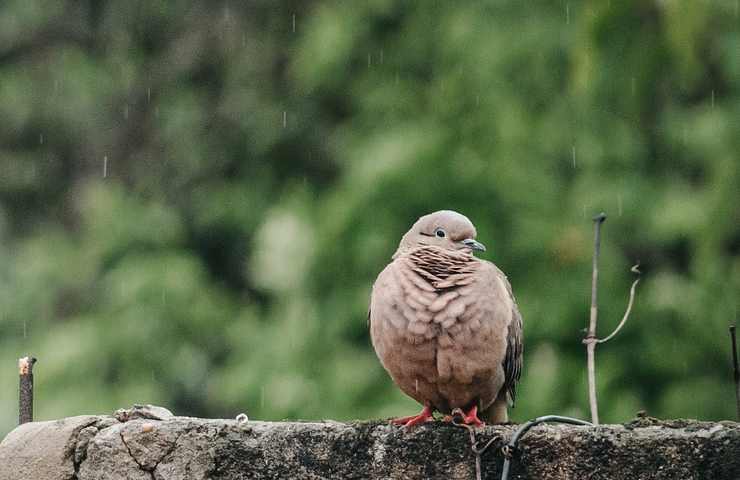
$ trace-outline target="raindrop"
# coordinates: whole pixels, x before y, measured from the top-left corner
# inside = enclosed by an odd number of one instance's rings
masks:
[[[714,108],[715,104],[715,93],[714,88],[711,92],[711,108]]]
[[[147,87],[147,102],[149,103],[151,99],[151,87]]]
[[[42,144],[44,143],[44,138],[43,134],[39,134],[39,143]]]
[[[379,63],[382,65],[384,61],[384,50],[382,49],[380,50],[379,59]]]
[[[634,96],[636,91],[636,81],[634,76],[632,76],[631,79],[631,92],[632,96]]]
[[[128,120],[129,116],[129,106],[127,105],[125,105],[123,111],[123,113],[124,119]]]
[[[570,8],[569,3],[566,3],[566,23],[569,24],[570,24]]]
[[[621,217],[623,212],[622,198],[622,194],[618,194],[617,202],[618,204],[618,216]]]
[[[294,12],[292,15],[292,32],[295,33],[296,31],[296,16]]]
[[[161,296],[163,305],[166,305],[166,290],[164,289],[162,289]]]
[[[108,170],[108,157],[106,156],[104,156],[103,169],[103,178],[107,178]]]
[[[415,390],[417,394],[419,390],[419,382],[417,377],[415,380]]]
[[[27,337],[27,321],[24,317],[23,324],[23,338],[26,339]]]
[[[265,400],[265,389],[263,385],[260,389],[260,406],[262,410],[264,410]]]
[[[368,62],[368,67],[372,66],[371,65],[371,55],[369,52],[367,56]]]
[[[576,168],[576,148],[574,144],[572,147],[572,162],[573,168]]]
[[[283,128],[286,128],[287,124],[287,113],[285,110],[283,113],[282,124]]]
[[[399,83],[400,76],[398,72],[396,72],[395,79],[395,84],[398,85]]]
[[[476,99],[475,102],[477,108],[480,104],[480,95],[476,95]]]

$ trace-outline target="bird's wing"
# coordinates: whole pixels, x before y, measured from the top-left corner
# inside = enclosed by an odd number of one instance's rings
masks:
[[[512,317],[508,328],[507,339],[507,348],[503,364],[505,375],[505,387],[513,405],[516,398],[516,388],[521,376],[523,357],[523,321],[514,297],[511,286],[507,278],[501,271],[497,269],[499,275],[506,287],[507,291],[512,303]]]

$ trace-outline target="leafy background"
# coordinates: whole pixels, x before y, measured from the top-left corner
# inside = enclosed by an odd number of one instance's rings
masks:
[[[511,278],[525,321],[525,369],[514,421],[549,413],[587,416],[583,330],[588,320],[592,215],[606,210],[601,275],[601,335],[608,333],[622,315],[632,277],[628,268],[639,260],[644,272],[632,318],[621,334],[596,352],[602,421],[623,422],[641,408],[660,417],[733,418],[734,410],[727,326],[737,318],[740,287],[740,63],[737,1],[639,0],[530,2],[148,1],[4,0],[0,14],[0,435],[12,429],[17,419],[17,358],[30,352],[40,359],[36,369],[36,416],[40,419],[110,411],[134,403],[156,403],[188,416],[233,417],[242,411],[257,419],[354,419],[409,414],[419,408],[394,387],[372,353],[365,322],[370,287],[405,231],[419,215],[445,207],[463,212],[475,222],[487,253]]]

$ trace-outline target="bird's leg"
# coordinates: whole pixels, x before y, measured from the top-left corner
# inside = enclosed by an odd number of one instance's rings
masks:
[[[417,415],[398,418],[391,421],[391,423],[398,425],[402,425],[406,427],[412,427],[416,425],[421,424],[434,419],[433,414],[432,408],[428,406],[424,406],[423,410]]]
[[[480,427],[486,425],[477,417],[478,408],[477,404],[471,407],[466,414],[461,408],[455,408],[451,413],[451,415],[445,417],[445,421],[449,421],[457,425],[472,425],[476,427]]]

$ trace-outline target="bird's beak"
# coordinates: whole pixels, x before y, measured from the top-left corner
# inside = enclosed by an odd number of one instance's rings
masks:
[[[462,240],[461,243],[462,244],[466,247],[476,251],[486,252],[486,247],[481,243],[471,238],[467,238],[469,239]]]

